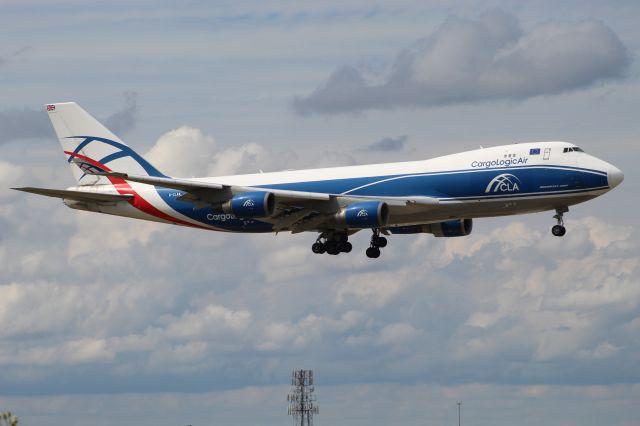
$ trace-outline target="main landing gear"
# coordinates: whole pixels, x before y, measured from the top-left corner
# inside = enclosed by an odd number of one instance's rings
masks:
[[[320,233],[316,241],[312,246],[313,253],[320,254],[326,253],[332,255],[337,255],[341,253],[348,253],[352,251],[352,245],[348,240],[347,232],[325,231]],[[387,246],[387,239],[380,235],[380,231],[374,228],[370,243],[370,247],[365,251],[368,258],[378,258],[380,255],[380,248]]]
[[[387,240],[385,237],[381,236],[378,229],[374,229],[373,234],[371,238],[370,247],[366,251],[367,257],[372,258],[378,258],[380,255],[380,248],[387,246]]]
[[[317,254],[321,254],[326,253],[332,255],[337,255],[340,253],[349,253],[352,249],[352,244],[348,240],[348,236],[346,233],[336,232],[322,232],[312,246],[312,251]]]
[[[554,236],[561,237],[566,234],[566,230],[563,219],[563,214],[569,211],[567,206],[556,208],[556,215],[553,216],[557,220],[557,224],[552,227],[551,231]]]

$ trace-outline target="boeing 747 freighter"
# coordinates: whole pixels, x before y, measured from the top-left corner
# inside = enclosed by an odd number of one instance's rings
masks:
[[[566,233],[562,217],[570,206],[590,200],[611,190],[622,182],[623,174],[618,168],[585,152],[576,145],[565,142],[540,142],[512,144],[468,151],[426,160],[368,165],[198,178],[179,178],[166,176],[74,102],[50,104],[45,107],[78,185],[63,190],[27,187],[15,189],[36,194],[61,198],[67,206],[76,209],[217,231],[250,233],[313,232],[318,234],[312,249],[314,253],[335,255],[352,251],[349,235],[368,229],[372,234],[366,256],[376,259],[388,242],[384,235],[430,233],[437,237],[457,237],[471,234],[473,219],[547,211],[555,211],[556,224],[551,228],[552,234],[560,237]]]

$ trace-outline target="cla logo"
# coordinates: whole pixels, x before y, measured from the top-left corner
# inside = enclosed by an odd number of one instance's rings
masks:
[[[361,209],[357,214],[357,217],[368,217],[368,213],[365,209]]]
[[[255,205],[255,204],[254,200],[250,199],[248,199],[243,203],[243,207],[254,207]]]
[[[515,176],[511,174],[500,174],[492,179],[489,183],[486,188],[485,193],[489,193],[491,192],[495,193],[500,192],[515,192],[520,190],[521,181]]]

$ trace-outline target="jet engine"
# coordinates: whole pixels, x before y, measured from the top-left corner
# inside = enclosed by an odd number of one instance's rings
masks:
[[[336,219],[338,223],[345,224],[350,228],[377,228],[386,225],[389,219],[389,210],[388,206],[385,202],[375,201],[363,201],[350,204],[343,208],[336,215]]]
[[[436,237],[450,237],[467,236],[472,232],[473,224],[472,219],[455,219],[447,221],[430,224],[401,226],[389,228],[389,231],[394,234],[432,233]]]
[[[274,193],[257,191],[259,192],[248,192],[236,194],[231,199],[221,204],[222,212],[229,214],[233,214],[237,217],[242,218],[253,218],[268,217],[274,215],[275,205],[275,198]]]

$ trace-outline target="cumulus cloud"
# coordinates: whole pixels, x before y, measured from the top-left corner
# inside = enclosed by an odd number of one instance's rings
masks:
[[[9,191],[8,189],[17,182],[19,181],[23,174],[23,167],[6,161],[0,160],[0,182],[2,183],[2,187],[0,187],[0,199],[11,196],[15,195],[15,191]]]
[[[385,326],[380,332],[379,343],[383,345],[400,345],[409,341],[417,337],[421,332],[410,324],[402,323],[395,323]]]
[[[197,312],[189,312],[185,313],[179,318],[172,322],[167,329],[167,333],[171,336],[178,337],[185,337],[215,335],[227,331],[238,333],[245,332],[250,323],[251,315],[249,311],[233,311],[223,306],[209,305]]]
[[[148,160],[162,171],[174,176],[188,177],[201,176],[217,176],[241,173],[256,173],[260,171],[274,171],[286,169],[295,156],[291,151],[277,152],[271,151],[256,143],[247,143],[238,147],[220,148],[213,137],[205,134],[199,129],[187,126],[182,126],[163,134],[145,156]]]
[[[212,152],[217,146],[212,136],[203,135],[202,130],[186,126],[182,126],[164,134],[159,138],[153,146],[144,156],[153,164],[164,172],[176,176],[194,176],[199,174],[208,169]]]
[[[535,374],[535,381],[592,382],[611,381],[593,369],[593,364],[607,359],[624,365],[639,349],[628,336],[635,333],[640,295],[636,278],[640,265],[635,255],[639,242],[636,232],[591,217],[569,222],[570,234],[559,240],[516,221],[497,229],[457,239],[435,239],[430,236],[397,236],[391,239],[395,250],[386,252],[385,263],[371,265],[364,256],[332,258],[310,255],[307,237],[247,239],[154,224],[159,231],[123,245],[119,236],[69,258],[67,246],[81,233],[94,242],[122,226],[126,220],[79,213],[88,226],[65,228],[68,238],[54,239],[56,252],[38,250],[33,228],[10,228],[5,247],[18,239],[35,242],[0,253],[1,264],[7,265],[0,283],[0,322],[10,325],[1,331],[0,365],[34,369],[32,383],[38,383],[45,373],[75,374],[64,365],[103,364],[100,374],[114,374],[123,389],[129,389],[141,374],[159,377],[169,372],[197,384],[199,375],[222,380],[228,367],[254,365],[242,375],[243,384],[262,379],[263,370],[284,378],[299,354],[313,353],[313,365],[347,377],[365,377],[368,371],[376,371],[376,379],[398,381],[417,376],[446,383],[459,379],[448,374],[452,363],[472,381],[511,383]],[[191,270],[176,270],[172,265],[187,252]],[[4,389],[21,382],[16,373],[0,378]],[[505,372],[504,363],[521,363],[518,374]],[[33,285],[15,280],[24,276],[35,277]],[[333,366],[336,356],[342,360],[339,366]],[[27,262],[31,252],[41,253]],[[73,280],[67,273],[73,264]],[[581,244],[581,250],[566,249]]]
[[[114,353],[106,348],[106,340],[102,339],[85,338],[83,339],[68,341],[58,345],[44,346],[37,346],[18,351],[10,358],[4,354],[0,353],[0,364],[23,365],[37,366],[41,365],[76,364],[101,362],[107,362],[113,359]]]
[[[344,66],[334,71],[325,82],[307,96],[295,97],[292,108],[299,114],[335,114],[377,109],[418,106],[431,107],[451,104],[498,100],[521,100],[542,95],[551,95],[588,87],[598,82],[619,78],[625,74],[631,60],[629,52],[614,32],[600,21],[592,20],[581,22],[547,22],[528,30],[523,30],[516,18],[500,10],[491,10],[474,20],[451,16],[431,34],[397,55],[385,80],[381,83],[370,83],[364,70],[351,66]]]
[[[518,219],[488,230],[479,225],[469,238],[437,239],[429,235],[392,236],[383,258],[373,263],[362,254],[370,236],[360,233],[353,235],[354,251],[350,256],[315,256],[309,250],[313,235],[233,235],[207,232],[68,210],[52,199],[17,197],[0,201],[0,265],[0,324],[0,365],[8,373],[0,376],[0,387],[24,394],[60,392],[57,383],[66,383],[65,392],[82,391],[97,382],[109,383],[109,390],[204,390],[257,383],[277,383],[303,360],[317,371],[331,372],[333,383],[406,382],[530,384],[615,384],[640,349],[633,338],[637,333],[640,297],[637,229],[590,217],[566,221],[570,232],[561,240]],[[190,172],[195,166],[207,172],[242,169],[246,163],[276,161],[267,150],[245,149],[256,156],[238,160],[237,149],[221,148],[213,138],[196,129],[183,127],[162,136],[150,151],[152,162],[171,173]],[[223,152],[229,164],[217,162]]]

